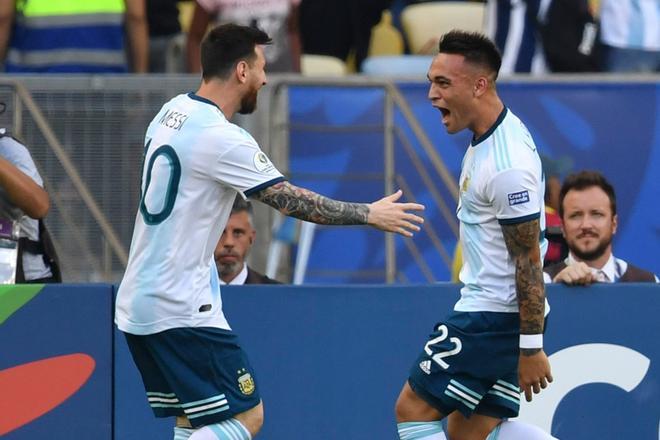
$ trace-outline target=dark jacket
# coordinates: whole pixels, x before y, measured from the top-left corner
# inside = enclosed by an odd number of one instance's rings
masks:
[[[629,263],[628,264],[626,271],[616,282],[656,282],[654,274],[639,268]],[[549,266],[543,269],[552,279],[568,265],[562,260],[561,262]]]
[[[248,266],[247,270],[248,272],[246,280],[244,284],[283,284],[278,281],[272,279],[255,271]]]
[[[548,8],[545,21],[540,23],[539,30],[548,66],[552,72],[599,72],[601,68],[598,39],[599,25],[595,18],[591,13],[588,0],[552,0]]]

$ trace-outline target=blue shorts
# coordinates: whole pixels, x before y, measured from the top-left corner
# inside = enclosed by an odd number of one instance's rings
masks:
[[[234,333],[228,330],[208,327],[198,328],[177,328],[150,335],[136,335],[124,333],[130,350],[142,377],[149,403],[156,417],[186,416],[194,428],[221,422],[258,405],[260,400],[253,370]]]
[[[479,312],[452,312],[445,321],[437,324],[422,352],[411,369],[409,383],[414,392],[445,416],[458,409],[467,418],[473,413],[499,418],[517,417],[519,411],[520,393],[518,382],[519,336],[519,313]]]

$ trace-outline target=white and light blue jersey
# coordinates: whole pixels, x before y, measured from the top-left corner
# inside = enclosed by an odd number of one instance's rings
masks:
[[[654,51],[660,51],[660,0],[601,0],[600,18],[601,22],[601,41],[607,45],[619,48],[630,48]]]
[[[255,141],[245,130],[229,122],[214,103],[194,94],[181,94],[166,103],[148,127],[146,134],[140,205],[137,213],[127,268],[117,294],[115,320],[120,330],[134,334],[151,334],[177,327],[213,327],[230,329],[223,313],[218,274],[213,259],[213,252],[229,217],[236,194],[247,196],[284,179]]]
[[[518,312],[515,282],[515,265],[509,255],[504,239],[501,225],[519,223],[535,219],[540,219],[541,230],[545,230],[544,197],[544,185],[540,158],[530,133],[524,125],[515,115],[505,108],[491,129],[481,137],[472,141],[464,157],[460,179],[460,195],[457,213],[460,223],[460,240],[462,245],[463,263],[459,278],[464,285],[461,291],[461,297],[455,306],[455,311],[470,312],[481,311],[504,312]],[[540,241],[542,260],[547,247],[547,241],[543,237]]]

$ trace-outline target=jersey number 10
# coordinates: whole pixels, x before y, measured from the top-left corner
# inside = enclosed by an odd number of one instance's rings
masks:
[[[145,223],[149,225],[156,225],[162,222],[171,214],[176,199],[181,176],[181,168],[180,161],[173,147],[169,145],[162,145],[156,149],[151,156],[147,165],[144,169],[146,176],[144,180],[144,188],[141,195],[140,206],[140,212]],[[146,199],[152,179],[152,172],[156,159],[162,155],[169,163],[169,178],[162,208],[157,212],[151,212],[146,205]],[[145,157],[150,144],[150,139],[145,146]]]

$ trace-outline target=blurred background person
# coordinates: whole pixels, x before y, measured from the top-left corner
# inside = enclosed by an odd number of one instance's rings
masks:
[[[248,256],[256,238],[256,231],[253,226],[253,213],[251,204],[238,195],[234,202],[229,219],[215,250],[214,256],[220,279],[221,284],[241,285],[246,284],[280,284],[280,282],[259,273],[248,266],[246,260]]]
[[[382,12],[390,6],[393,0],[303,0],[300,6],[300,32],[302,43],[302,50],[304,54],[327,55],[349,62],[359,72],[362,63],[368,55],[372,29],[381,20]]]
[[[568,254],[568,248],[561,227],[561,218],[559,214],[560,199],[560,195],[562,183],[561,179],[565,172],[572,167],[572,160],[563,158],[555,160],[547,156],[541,155],[544,177],[545,175],[545,191],[544,195],[546,227],[545,235],[548,242],[548,248],[544,260],[544,267],[564,260]]]
[[[195,0],[146,0],[146,14],[148,26],[149,42],[149,72],[156,73],[179,73],[185,71],[185,59],[184,52],[185,38],[182,32],[182,25],[179,15],[179,3],[189,3]]]
[[[597,72],[601,70],[601,62],[599,36],[599,26],[593,6],[589,0],[548,0],[539,11],[538,28],[548,69],[552,72]]]
[[[601,32],[601,41],[603,45],[605,70],[611,72],[660,72],[660,0],[601,0],[601,9],[600,14],[602,34]]]
[[[43,181],[27,148],[17,140],[5,134],[5,129],[0,129],[0,231],[3,242],[16,241],[15,266],[12,271],[16,283],[47,283],[62,282],[52,243],[42,222],[50,207],[49,197],[43,186]],[[12,275],[5,271],[3,263],[3,283],[9,282],[5,275]],[[8,248],[3,246],[2,252],[6,255]]]
[[[487,33],[495,43],[502,54],[502,66],[499,74],[503,76],[515,73],[530,73],[539,74],[547,72],[547,66],[538,30],[539,14],[541,10],[542,0],[487,0],[486,20],[487,28]]]
[[[148,33],[144,0],[109,0],[101,2],[86,0],[64,0],[56,2],[51,0],[5,0],[0,2],[0,59],[4,61],[6,72],[55,73],[121,73],[129,71],[143,73],[148,70]]]
[[[300,72],[300,39],[298,29],[298,9],[300,0],[197,0],[191,21],[186,45],[187,49],[188,71],[193,72],[201,72],[200,49],[200,44],[210,24],[218,25],[231,22],[243,25],[256,27],[264,31],[271,36],[273,43],[265,48],[265,55],[269,72]]]

